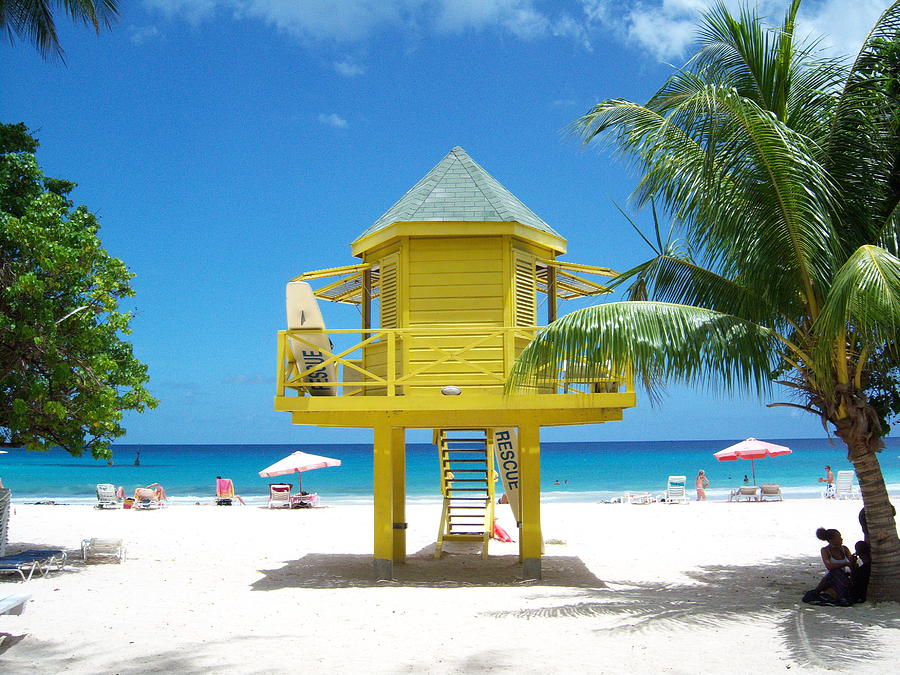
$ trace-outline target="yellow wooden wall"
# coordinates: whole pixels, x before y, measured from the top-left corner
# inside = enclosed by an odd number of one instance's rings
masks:
[[[404,275],[408,300],[405,313],[405,325],[412,328],[463,326],[481,330],[505,325],[504,298],[504,239],[498,237],[447,237],[409,238],[408,243],[408,269]],[[423,385],[410,388],[410,393],[438,392],[447,384],[479,383],[499,390],[499,384],[475,366],[453,360],[427,368],[416,381]],[[474,333],[417,338],[410,343],[407,355],[409,371],[414,372],[438,360],[445,350],[456,351],[473,341]],[[498,336],[487,343],[466,351],[461,357],[492,373],[502,374],[503,370],[502,337]]]
[[[503,338],[499,335],[449,361],[436,363],[447,352],[458,352],[487,329],[508,326],[534,326],[537,321],[537,301],[534,274],[537,257],[552,257],[552,252],[508,236],[447,237],[404,237],[391,245],[365,254],[365,260],[381,267],[379,311],[373,318],[374,327],[422,329],[441,327],[462,327],[474,329],[447,335],[422,336],[398,340],[397,369],[400,374],[420,372],[413,386],[404,386],[397,394],[438,394],[445,385],[467,386],[501,393],[505,359],[513,359],[529,340],[521,338],[504,354]],[[372,345],[365,350],[364,367],[381,376],[387,372],[387,350],[384,342]],[[385,395],[384,388],[368,388],[369,395]],[[392,270],[396,270],[396,283],[392,282]],[[482,370],[499,376],[493,378]]]

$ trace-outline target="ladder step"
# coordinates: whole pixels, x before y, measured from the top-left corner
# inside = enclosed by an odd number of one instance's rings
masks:
[[[486,464],[485,460],[471,459],[449,459],[444,461],[446,462],[465,463],[475,463]]]

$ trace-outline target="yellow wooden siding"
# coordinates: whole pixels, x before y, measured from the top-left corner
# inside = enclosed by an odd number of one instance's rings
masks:
[[[436,238],[410,238],[409,243],[408,289],[409,327],[414,328],[430,326],[466,326],[481,329],[503,326],[503,237]],[[480,368],[496,375],[503,374],[502,339],[494,339],[439,363],[435,363],[448,353],[457,353],[473,342],[473,337],[455,334],[416,339],[406,353],[409,373],[425,370],[415,377],[416,386],[408,392],[433,390],[463,378],[467,381],[490,382],[492,376],[484,373]]]

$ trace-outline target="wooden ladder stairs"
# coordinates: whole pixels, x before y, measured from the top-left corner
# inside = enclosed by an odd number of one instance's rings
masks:
[[[482,541],[482,557],[487,557],[489,541],[493,532],[494,512],[494,487],[496,474],[494,466],[494,434],[491,428],[472,429],[436,429],[434,442],[438,446],[443,504],[440,526],[435,548],[435,559],[442,555],[443,543],[449,541]]]

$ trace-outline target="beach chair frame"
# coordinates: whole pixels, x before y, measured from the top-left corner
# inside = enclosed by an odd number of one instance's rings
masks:
[[[783,501],[783,497],[780,485],[776,484],[760,484],[759,501]]]
[[[122,539],[96,538],[84,539],[81,544],[82,558],[85,563],[91,558],[98,557],[107,559],[114,558],[121,564],[126,560],[126,546]]]
[[[758,486],[746,485],[733,489],[728,500],[738,502],[742,500],[747,501],[752,501],[756,502],[760,501],[760,490]]]
[[[98,502],[94,507],[98,509],[104,509],[109,508],[116,509],[121,508],[121,503],[116,494],[116,489],[113,484],[105,483],[96,484],[96,494]]]
[[[276,508],[291,508],[291,491],[293,487],[291,483],[271,483],[269,486],[270,492],[267,506],[271,509]]]
[[[665,502],[668,504],[690,504],[690,499],[686,491],[686,486],[687,476],[668,476],[667,485],[665,496]]]
[[[7,595],[0,595],[0,615],[4,614],[13,615],[21,615],[24,611],[26,604],[32,598],[31,594],[11,594]]]
[[[30,549],[19,553],[0,557],[0,573],[19,574],[23,582],[31,579],[37,570],[44,576],[56,565],[57,571],[62,571],[67,561],[67,553],[60,549]]]
[[[835,479],[835,499],[859,499],[860,495],[858,487],[854,485],[855,471],[851,470],[837,471]]]

